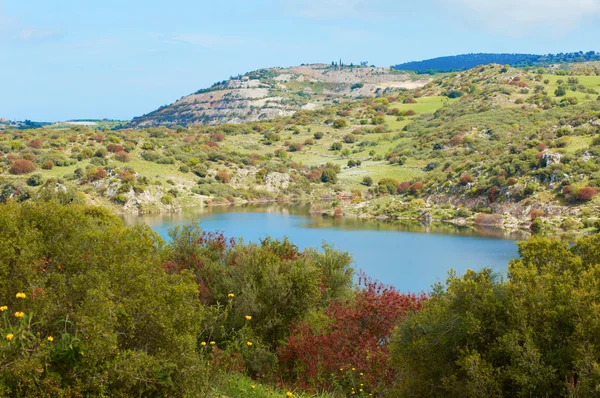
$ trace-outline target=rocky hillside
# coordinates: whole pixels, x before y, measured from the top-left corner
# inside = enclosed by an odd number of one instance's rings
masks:
[[[238,123],[278,118],[291,115],[297,111],[317,109],[342,97],[353,98],[378,94],[388,90],[403,88],[410,89],[418,88],[428,83],[428,79],[418,79],[411,75],[386,68],[314,64],[288,68],[271,68],[258,70],[217,83],[208,89],[203,89],[183,98],[168,106],[162,107],[146,115],[136,118],[132,122],[132,127],[144,127],[164,125],[178,125]]]

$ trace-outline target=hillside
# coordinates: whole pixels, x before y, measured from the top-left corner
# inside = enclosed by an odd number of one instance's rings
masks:
[[[138,127],[180,125],[238,123],[271,119],[279,117],[290,116],[299,110],[310,110],[317,109],[343,98],[354,98],[372,95],[399,88],[413,89],[427,83],[428,79],[415,79],[406,73],[402,73],[386,68],[315,64],[286,68],[271,68],[258,70],[217,83],[208,89],[203,89],[183,98],[168,106],[162,107],[146,115],[133,119],[131,126]]]
[[[585,52],[581,52],[540,55],[532,54],[482,53],[468,54],[440,57],[421,61],[416,61],[395,65],[394,69],[405,71],[413,71],[419,73],[434,73],[460,71],[470,69],[480,65],[497,64],[508,65],[516,67],[549,65],[561,63],[586,62],[600,60],[600,54],[593,51]]]
[[[253,201],[311,201],[314,211],[366,217],[466,224],[479,224],[553,231],[590,230],[600,227],[600,197],[595,194],[600,186],[600,105],[600,62],[570,64],[559,70],[552,68],[510,68],[495,64],[440,76],[417,89],[389,88],[362,98],[338,97],[337,101],[323,102],[317,110],[299,110],[291,116],[233,124],[156,127],[107,131],[87,126],[53,127],[25,130],[8,129],[0,134],[0,200],[25,200],[59,196],[60,201],[81,201],[108,206],[120,212],[178,211],[182,206],[196,206],[202,203],[238,204]],[[385,81],[389,75],[380,75],[382,82],[367,83],[361,89],[380,84],[402,85],[410,82]],[[333,75],[342,84],[342,74]]]

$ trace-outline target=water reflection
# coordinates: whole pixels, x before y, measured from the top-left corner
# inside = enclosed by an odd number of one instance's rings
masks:
[[[131,225],[142,222],[152,227],[165,224],[165,223],[174,225],[208,218],[227,213],[266,213],[299,216],[305,219],[300,227],[317,229],[326,228],[332,228],[349,231],[369,230],[376,231],[402,232],[449,235],[477,237],[485,237],[497,239],[516,240],[525,240],[530,235],[524,231],[510,231],[499,228],[480,226],[457,226],[453,224],[440,222],[428,226],[412,220],[385,220],[361,219],[350,217],[335,217],[317,213],[311,213],[309,204],[291,205],[273,204],[273,203],[261,205],[227,206],[217,206],[198,208],[186,208],[182,213],[168,214],[126,215],[122,216],[126,224]]]

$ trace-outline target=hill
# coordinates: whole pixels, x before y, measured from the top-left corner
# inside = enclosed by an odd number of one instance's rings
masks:
[[[389,68],[380,68],[361,66],[343,66],[320,64],[314,64],[287,68],[271,68],[258,70],[217,83],[207,89],[203,89],[181,99],[170,105],[162,107],[146,115],[133,119],[131,126],[138,127],[180,125],[238,123],[270,119],[293,115],[296,111],[318,109],[341,98],[355,98],[363,96],[370,96],[393,89],[404,88],[410,89],[422,86],[427,83],[428,79],[419,79],[407,73],[402,73]]]
[[[421,61],[416,61],[395,65],[394,68],[398,70],[409,71],[413,71],[419,73],[433,73],[459,71],[473,68],[480,65],[495,64],[508,65],[517,67],[549,65],[559,63],[586,62],[600,60],[600,54],[593,51],[585,52],[551,54],[546,55],[526,54],[490,53],[461,54],[461,55],[440,57]]]
[[[496,64],[438,76],[425,85],[416,89],[396,88],[374,91],[375,96],[339,97],[323,102],[316,110],[302,109],[289,116],[235,124],[201,125],[108,130],[86,126],[48,127],[24,130],[8,129],[0,134],[0,200],[55,197],[64,202],[82,200],[111,207],[120,212],[176,211],[184,206],[197,206],[201,203],[240,203],[271,200],[311,201],[314,211],[368,217],[464,224],[490,224],[512,228],[528,228],[561,231],[600,229],[600,196],[596,195],[600,183],[600,62],[567,64],[561,68],[512,68]]]

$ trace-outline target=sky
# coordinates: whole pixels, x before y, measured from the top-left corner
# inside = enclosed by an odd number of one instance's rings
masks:
[[[79,1],[69,0],[0,0],[0,116],[12,120],[57,121],[77,119],[130,119],[171,103],[188,94],[233,76],[261,68],[325,62],[341,59],[346,63],[366,61],[379,67],[441,56],[480,52],[547,53],[600,50],[600,0],[418,0],[227,0],[217,1],[195,0],[101,0]]]

